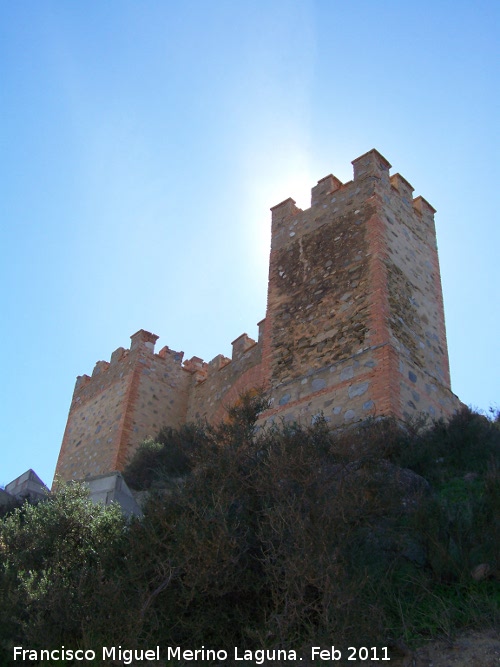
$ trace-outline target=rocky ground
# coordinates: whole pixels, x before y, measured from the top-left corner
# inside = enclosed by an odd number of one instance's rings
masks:
[[[392,647],[389,654],[391,661],[357,661],[341,662],[331,661],[330,665],[352,665],[358,667],[381,667],[385,665],[389,667],[500,667],[500,630],[484,630],[486,631],[465,633],[454,639],[443,639],[431,642],[427,645],[413,651],[401,646],[397,648]],[[261,667],[289,667],[290,663],[286,662],[266,662]],[[304,660],[299,663],[301,667],[313,667],[319,663]],[[152,667],[165,667],[164,663],[147,663]],[[241,664],[250,666],[254,667],[254,663],[245,662]],[[138,663],[130,667],[139,667]],[[223,666],[227,667],[227,662]],[[223,667],[221,663],[218,667]]]
[[[385,663],[393,667],[500,667],[500,631],[489,630],[491,631],[477,632],[464,634],[452,640],[443,640],[435,641],[413,652],[401,650],[399,656],[395,655],[391,662]],[[382,664],[373,662],[370,667]],[[350,663],[360,665],[365,663]]]

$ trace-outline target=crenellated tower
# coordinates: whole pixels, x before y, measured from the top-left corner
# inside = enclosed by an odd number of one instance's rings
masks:
[[[291,198],[272,208],[272,234],[267,313],[266,367],[264,371],[274,399],[272,412],[287,420],[310,419],[321,413],[334,425],[342,425],[374,415],[392,415],[404,420],[422,411],[434,418],[452,413],[460,403],[451,392],[442,294],[434,222],[434,210],[423,197],[413,198],[413,187],[399,174],[389,175],[390,164],[379,152],[373,150],[353,161],[354,179],[344,184],[332,174],[324,178],[312,189],[311,207],[302,212]]]

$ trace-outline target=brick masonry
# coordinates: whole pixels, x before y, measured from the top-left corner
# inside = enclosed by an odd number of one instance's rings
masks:
[[[166,425],[176,427],[189,420],[219,421],[244,390],[261,387],[268,391],[272,407],[262,415],[261,425],[278,420],[310,422],[322,414],[334,427],[349,424],[374,415],[392,415],[404,421],[421,412],[436,418],[451,415],[461,404],[451,391],[442,294],[432,205],[421,197],[413,198],[413,188],[400,174],[390,175],[390,163],[374,149],[353,161],[354,179],[344,184],[330,174],[312,188],[311,207],[302,212],[291,198],[272,208],[272,232],[266,319],[259,323],[258,342],[244,334],[234,341],[231,359],[219,355],[208,363],[197,357],[183,362],[183,353],[164,348],[155,354],[156,335],[142,330],[132,336],[130,350],[117,349],[109,362],[98,361],[91,377],[78,377],[55,475],[65,479],[80,478],[122,469],[140,442]]]

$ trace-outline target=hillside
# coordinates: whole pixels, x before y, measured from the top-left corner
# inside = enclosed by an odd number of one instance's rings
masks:
[[[64,485],[44,502],[11,511],[0,522],[1,581],[0,646],[7,661],[15,644],[41,649],[62,645],[90,649],[110,645],[144,649],[155,646],[270,648],[309,653],[311,645],[387,647],[393,659],[434,638],[452,638],[461,632],[498,627],[500,619],[500,421],[465,409],[448,422],[400,424],[391,419],[371,420],[358,427],[332,433],[321,418],[313,426],[281,425],[264,430],[254,427],[265,400],[260,396],[244,396],[225,422],[213,427],[197,424],[162,431],[157,438],[142,445],[124,473],[129,485],[142,496],[144,518],[125,521],[118,509],[92,505],[79,485]]]

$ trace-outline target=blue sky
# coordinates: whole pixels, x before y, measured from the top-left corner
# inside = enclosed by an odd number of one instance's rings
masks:
[[[499,334],[500,238],[498,219],[498,3],[478,0],[407,3],[398,1],[275,0],[203,1],[7,1],[0,4],[0,246],[2,379],[0,484],[6,484],[31,466],[48,485],[52,479],[76,376],[87,372],[119,346],[129,347],[129,336],[142,327],[159,335],[158,349],[164,345],[209,360],[220,353],[230,356],[231,341],[244,332],[255,338],[258,321],[265,316],[271,207],[291,195],[303,209],[309,206],[309,188],[330,172],[344,181],[352,179],[351,161],[375,146],[435,209],[453,389],[465,403],[484,410],[500,404]]]

